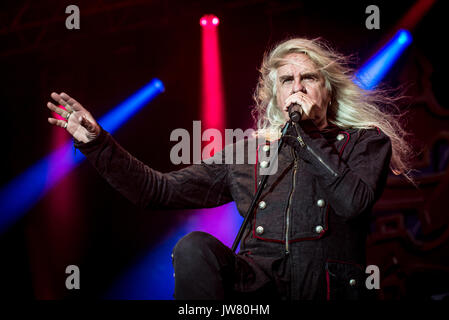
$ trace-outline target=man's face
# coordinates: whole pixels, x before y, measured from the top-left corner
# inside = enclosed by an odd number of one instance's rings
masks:
[[[307,55],[300,53],[292,53],[284,57],[292,62],[278,68],[277,81],[277,104],[284,114],[287,121],[289,119],[288,112],[284,110],[287,102],[288,103],[297,99],[304,111],[303,119],[310,119],[320,128],[325,127],[327,123],[326,113],[330,98],[328,91],[325,86],[325,80],[314,64]]]

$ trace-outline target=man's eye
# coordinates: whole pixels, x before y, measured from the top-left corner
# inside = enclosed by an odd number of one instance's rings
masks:
[[[285,79],[281,82],[284,84],[288,82],[291,82],[293,80],[291,79]]]
[[[318,79],[314,76],[310,75],[311,76],[307,76],[302,79],[306,80],[314,80]]]

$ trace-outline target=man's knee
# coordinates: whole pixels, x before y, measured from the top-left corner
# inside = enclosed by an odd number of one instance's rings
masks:
[[[234,275],[233,277],[235,261],[234,255],[230,249],[210,234],[196,231],[188,234],[179,240],[173,250],[173,263],[175,274],[175,295],[176,299],[196,299],[200,297],[210,299],[222,299],[227,294],[232,291]]]
[[[205,254],[210,251],[213,251],[213,248],[216,244],[216,239],[211,235],[207,233],[198,231],[195,231],[188,234],[179,240],[175,246],[173,250],[173,258],[186,257],[193,258],[194,256],[197,258]]]

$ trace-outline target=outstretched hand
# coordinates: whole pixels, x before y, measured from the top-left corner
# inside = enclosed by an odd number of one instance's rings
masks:
[[[48,118],[49,123],[66,129],[76,140],[86,143],[95,139],[100,133],[100,127],[90,113],[78,102],[65,93],[58,94],[54,92],[50,95],[58,104],[64,106],[65,110],[57,106],[51,102],[47,102],[47,107],[59,115],[67,120],[63,120],[52,118]]]

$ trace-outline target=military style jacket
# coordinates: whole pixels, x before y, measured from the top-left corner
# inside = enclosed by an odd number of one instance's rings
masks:
[[[269,177],[253,216],[244,234],[238,255],[254,268],[253,276],[236,280],[235,289],[242,291],[252,291],[273,280],[287,288],[290,299],[357,299],[365,296],[365,245],[370,211],[381,195],[386,182],[392,150],[390,138],[377,128],[344,130],[332,125],[320,132],[309,119],[299,123],[296,130],[290,129],[277,158],[277,171]],[[135,204],[141,207],[192,208],[215,207],[234,200],[241,215],[245,215],[262,178],[261,170],[270,163],[256,159],[256,163],[247,163],[247,155],[243,164],[216,163],[204,162],[171,173],[162,173],[150,168],[125,151],[103,128],[100,135],[89,143],[75,143],[76,147],[84,154],[102,176],[116,189]],[[213,157],[224,157],[227,152],[241,144],[249,144],[247,139],[229,146]],[[272,143],[268,142],[258,147],[258,152],[272,153],[276,151]]]

